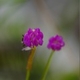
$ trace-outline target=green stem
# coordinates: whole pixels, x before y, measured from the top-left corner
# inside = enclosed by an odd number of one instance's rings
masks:
[[[26,80],[29,80],[30,72],[29,68],[27,71],[26,78]]]
[[[31,68],[32,70],[32,65],[34,56],[36,49],[36,47],[32,48],[28,58],[27,67],[27,69],[26,80],[29,80],[30,74]]]
[[[47,62],[46,66],[44,70],[43,75],[41,80],[45,80],[45,78],[47,74],[50,64],[52,56],[54,52],[55,51],[52,51]]]

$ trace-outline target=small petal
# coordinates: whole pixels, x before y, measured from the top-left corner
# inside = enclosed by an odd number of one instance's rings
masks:
[[[49,45],[48,43],[47,48],[50,49],[51,47],[50,43]]]
[[[43,44],[43,40],[41,38],[39,41],[39,45],[42,45]]]

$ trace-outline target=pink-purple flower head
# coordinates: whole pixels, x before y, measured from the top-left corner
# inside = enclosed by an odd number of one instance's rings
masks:
[[[57,51],[61,50],[61,48],[65,45],[65,41],[64,43],[62,36],[57,35],[52,37],[49,39],[49,42],[47,46],[48,49],[51,49],[55,51],[57,50]]]
[[[43,34],[40,30],[39,28],[35,28],[33,29],[29,28],[27,32],[23,35],[22,42],[26,47],[34,48],[32,47],[36,46],[37,48],[38,45],[42,45],[43,43]]]

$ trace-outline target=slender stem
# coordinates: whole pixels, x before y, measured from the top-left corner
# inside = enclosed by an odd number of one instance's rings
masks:
[[[36,49],[36,47],[32,48],[32,49],[28,58],[27,69],[26,80],[29,80],[30,74],[30,72],[32,68],[32,64],[34,56]]]
[[[30,74],[30,70],[28,68],[26,76],[26,80],[29,80]]]
[[[50,64],[52,57],[52,56],[54,52],[55,51],[52,51],[47,62],[46,66],[44,70],[43,75],[41,80],[45,80],[45,78],[47,74]]]

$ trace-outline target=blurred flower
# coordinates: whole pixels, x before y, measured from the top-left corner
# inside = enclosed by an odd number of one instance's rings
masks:
[[[65,45],[65,41],[64,43],[62,36],[57,35],[52,37],[49,39],[49,42],[47,46],[48,49],[57,50],[61,50],[61,48]]]
[[[33,29],[29,28],[27,32],[23,35],[22,41],[23,45],[25,45],[27,47],[33,48],[34,46],[38,47],[36,46],[41,45],[43,44],[43,34],[40,30],[39,28],[35,28]]]

